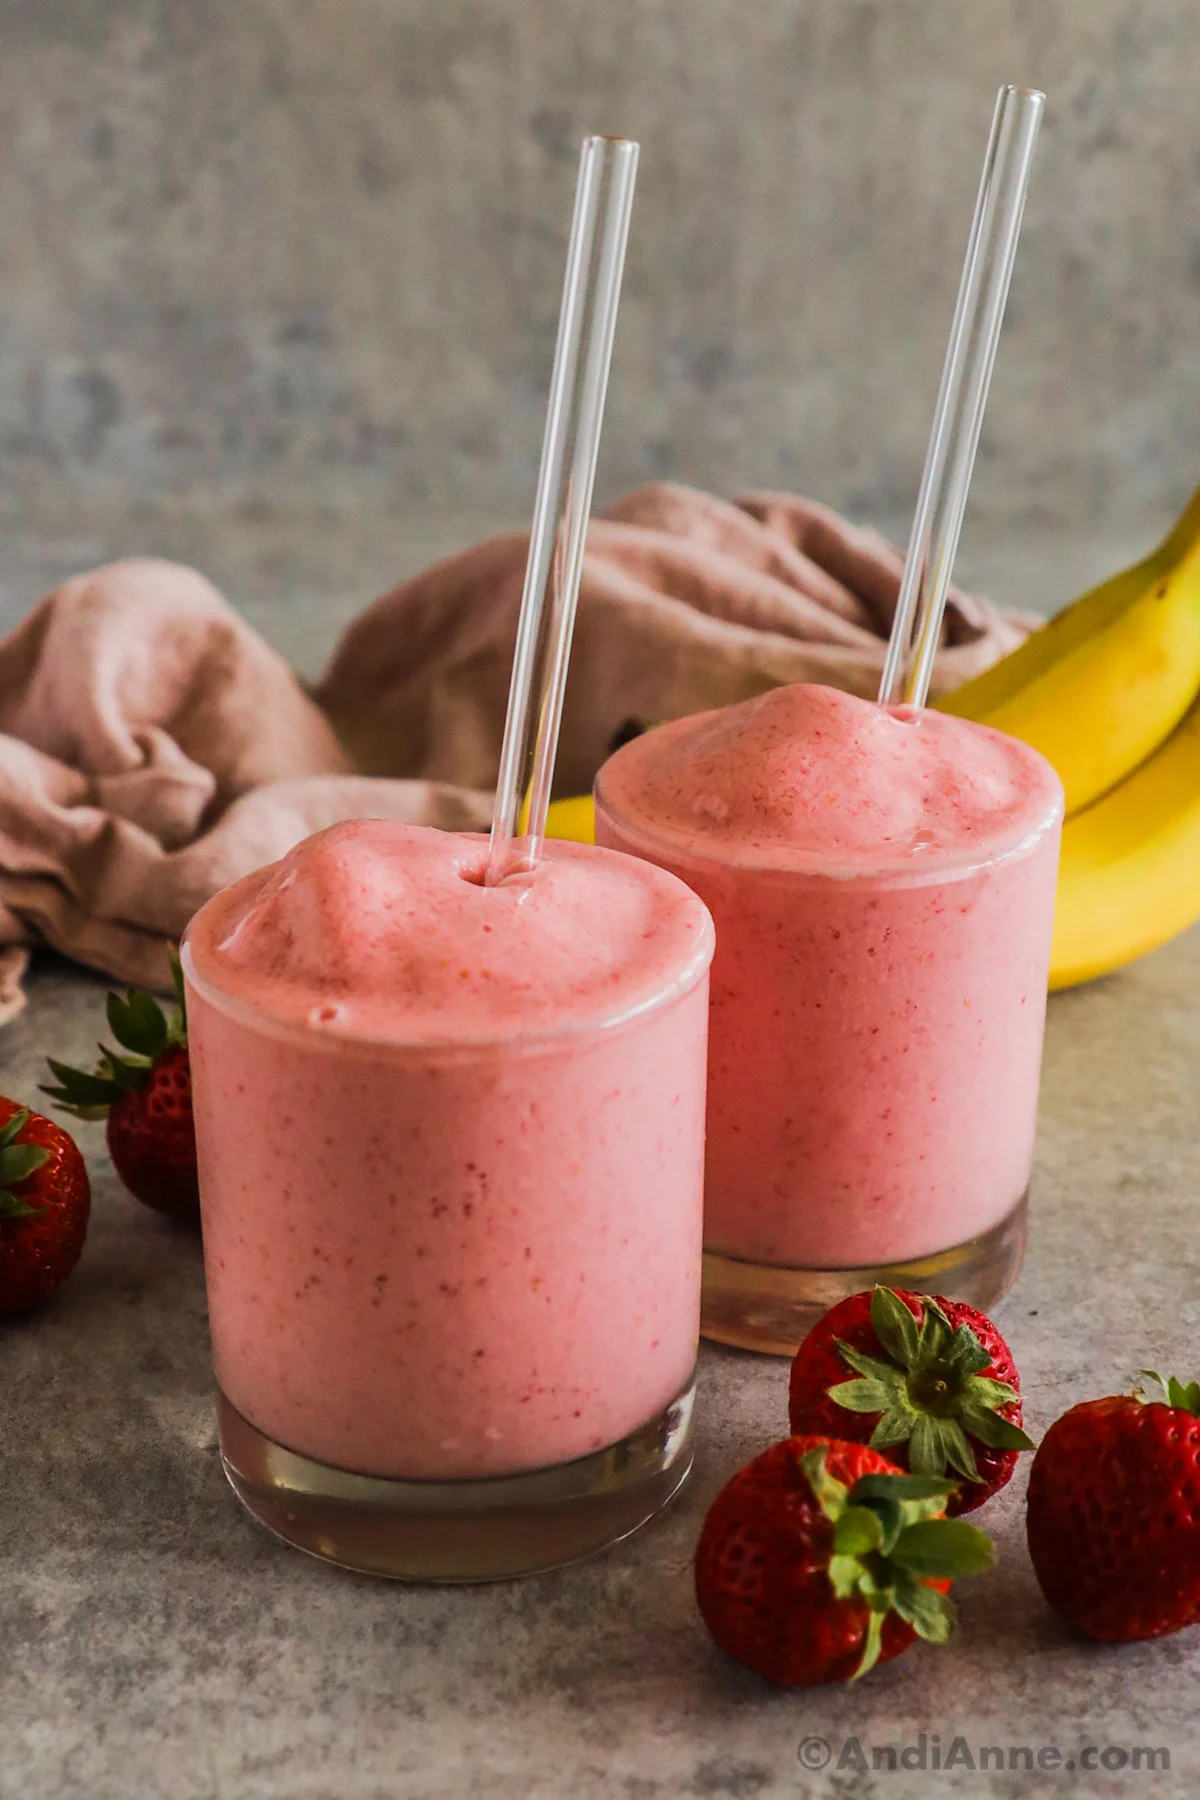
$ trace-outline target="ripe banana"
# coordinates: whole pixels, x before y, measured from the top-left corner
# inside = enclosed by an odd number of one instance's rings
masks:
[[[551,838],[586,843],[594,843],[594,808],[591,795],[560,799],[549,804],[545,834]]]
[[[1165,541],[1152,555],[1087,593],[999,663],[939,702],[940,709],[1006,731],[1037,748],[1055,767],[1064,783],[1067,816],[1088,806],[1146,760],[1175,729],[1200,687],[1200,490]]]
[[[1064,826],[1051,960],[1050,988],[1068,987],[1119,968],[1168,941],[1200,918],[1200,700],[1197,696],[1182,722],[1156,752],[1114,789],[1066,821]]]

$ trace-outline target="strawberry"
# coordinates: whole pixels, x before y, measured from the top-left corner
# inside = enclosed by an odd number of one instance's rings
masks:
[[[1021,1426],[1022,1411],[1018,1376],[1011,1352],[988,1317],[964,1304],[936,1297],[878,1287],[843,1300],[818,1321],[798,1350],[791,1370],[789,1414],[792,1432],[815,1432],[868,1443],[888,1453],[897,1465],[923,1475],[960,1477],[945,1511],[951,1516],[978,1507],[1010,1480],[1019,1451],[1034,1448]]]
[[[0,1314],[21,1311],[45,1301],[57,1291],[77,1263],[85,1240],[90,1211],[90,1186],[84,1159],[72,1138],[56,1123],[0,1096]]]
[[[917,1636],[944,1643],[954,1632],[955,1610],[946,1595],[952,1579],[991,1566],[991,1543],[977,1527],[942,1516],[952,1482],[905,1474],[868,1446],[806,1434],[774,1445],[738,1472],[717,1497],[702,1528],[695,1561],[696,1596],[706,1626],[721,1647],[755,1672],[780,1684],[811,1685],[855,1678],[905,1650]]]
[[[1200,1383],[1183,1384],[1145,1372],[1164,1392],[1165,1400],[1150,1400],[1136,1394],[1103,1398],[1074,1406],[1048,1429],[1031,1467],[1027,1507],[1027,1542],[1037,1578],[1049,1605],[1080,1634],[1103,1641],[1128,1641],[1163,1636],[1200,1622]]]
[[[199,1219],[198,1181],[183,984],[178,958],[171,955],[178,1009],[168,1013],[147,993],[131,989],[126,998],[109,993],[106,1018],[125,1055],[100,1045],[100,1061],[90,1073],[47,1059],[58,1084],[41,1088],[66,1111],[85,1118],[106,1117],[106,1140],[115,1169],[130,1192],[146,1206],[192,1224]]]

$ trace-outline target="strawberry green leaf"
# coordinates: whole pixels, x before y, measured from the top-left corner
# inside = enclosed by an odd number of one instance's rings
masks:
[[[990,1448],[1024,1451],[1032,1450],[1036,1447],[1033,1441],[1023,1430],[1001,1415],[981,1406],[965,1405],[959,1416],[963,1429],[981,1443]]]
[[[835,1555],[852,1557],[862,1557],[882,1548],[884,1534],[881,1520],[871,1508],[848,1505],[836,1520],[833,1539]]]
[[[42,1209],[31,1205],[27,1199],[10,1191],[50,1161],[50,1152],[42,1146],[14,1141],[30,1117],[28,1109],[19,1109],[0,1132],[0,1220],[9,1221],[34,1217]]]
[[[26,1144],[10,1144],[0,1149],[0,1188],[9,1189],[27,1178],[49,1160],[49,1152],[41,1146]]]
[[[873,1485],[864,1490],[864,1481],[856,1483],[851,1495],[851,1504],[869,1506],[879,1511],[885,1530],[886,1548],[890,1549],[900,1529],[923,1518],[941,1516],[956,1484],[949,1479],[907,1475],[903,1476],[881,1476],[864,1478]]]
[[[871,1294],[870,1311],[872,1326],[881,1344],[896,1364],[903,1368],[910,1368],[917,1354],[918,1338],[917,1322],[910,1310],[894,1291],[878,1285]]]
[[[872,1448],[884,1449],[894,1444],[908,1441],[911,1433],[913,1416],[910,1408],[906,1407],[888,1410],[881,1415],[872,1432],[869,1442]]]
[[[909,1467],[915,1472],[940,1476],[951,1470],[966,1480],[981,1481],[974,1445],[1015,1451],[1034,1448],[1031,1439],[999,1411],[1020,1401],[1016,1388],[981,1371],[991,1366],[990,1354],[976,1333],[964,1324],[955,1329],[934,1297],[924,1297],[920,1326],[894,1291],[880,1287],[871,1294],[872,1326],[889,1361],[837,1340],[838,1353],[857,1378],[829,1387],[828,1398],[853,1413],[879,1413],[869,1441],[878,1450],[907,1443]]]
[[[57,1085],[43,1085],[41,1090],[63,1109],[83,1118],[101,1118],[122,1095],[144,1088],[155,1062],[168,1047],[186,1042],[182,1016],[168,1015],[151,995],[132,988],[125,997],[111,991],[106,1004],[108,1023],[124,1055],[101,1044],[98,1064],[90,1071],[77,1069],[51,1058],[47,1059]]]
[[[939,1475],[945,1471],[945,1459],[936,1420],[926,1414],[918,1414],[913,1418],[909,1443],[909,1464],[914,1473],[929,1475]]]
[[[917,1581],[898,1581],[893,1596],[893,1609],[911,1625],[921,1638],[934,1643],[947,1643],[953,1636],[957,1625],[956,1610],[952,1601],[938,1590]]]
[[[40,1090],[69,1110],[84,1108],[107,1108],[118,1096],[120,1091],[107,1073],[90,1073],[48,1058],[48,1064],[59,1085],[55,1086],[43,1085]]]
[[[852,1503],[858,1505],[874,1499],[887,1499],[905,1503],[933,1500],[944,1501],[954,1492],[956,1485],[953,1481],[917,1474],[879,1474],[860,1477],[855,1483],[851,1492]]]
[[[879,1657],[883,1621],[892,1610],[908,1621],[917,1634],[942,1643],[953,1633],[954,1609],[939,1593],[922,1585],[928,1579],[951,1579],[991,1566],[991,1544],[978,1528],[939,1516],[955,1484],[921,1475],[864,1476],[849,1490],[828,1476],[825,1447],[804,1453],[799,1461],[833,1526],[833,1545],[826,1572],[835,1596],[864,1603],[868,1616],[862,1656],[856,1675],[866,1672]]]
[[[108,996],[106,1009],[109,1026],[120,1045],[127,1050],[154,1060],[165,1048],[168,1040],[168,1022],[160,1006],[149,994],[132,989],[126,999],[111,991]]]
[[[910,1521],[900,1503],[893,1498],[877,1497],[864,1500],[863,1505],[869,1508],[879,1520],[881,1533],[881,1549],[885,1556],[895,1541],[904,1525]]]
[[[991,1568],[995,1559],[991,1544],[983,1532],[961,1519],[925,1519],[908,1526],[902,1531],[891,1551],[889,1561],[916,1576],[955,1579]]]
[[[952,1469],[969,1480],[979,1480],[978,1469],[974,1454],[960,1422],[952,1418],[935,1421],[946,1467]]]
[[[827,1448],[822,1444],[800,1456],[799,1465],[807,1480],[817,1501],[828,1519],[836,1521],[845,1507],[848,1490],[845,1485],[828,1473],[826,1466]]]
[[[916,1361],[924,1363],[947,1362],[954,1335],[947,1319],[932,1299],[927,1297],[925,1301],[922,1321],[919,1329]]]
[[[944,1499],[929,1499],[921,1501],[905,1501],[902,1507],[904,1527],[925,1520],[943,1518],[946,1504]]]
[[[947,1360],[950,1366],[964,1376],[976,1375],[990,1364],[990,1355],[970,1327],[963,1325],[953,1333],[947,1353]]]
[[[0,1191],[0,1223],[36,1217],[42,1209],[32,1206],[23,1198],[5,1191]]]
[[[1194,1381],[1185,1385],[1173,1376],[1166,1378],[1151,1370],[1144,1369],[1139,1372],[1147,1379],[1155,1383],[1162,1391],[1163,1399],[1159,1402],[1200,1416],[1200,1383]],[[1146,1402],[1147,1396],[1138,1396]]]
[[[120,1093],[138,1092],[147,1083],[152,1066],[151,1060],[147,1057],[138,1056],[120,1057],[100,1046],[103,1065],[108,1071],[112,1081]]]
[[[88,1121],[97,1121],[106,1119],[111,1109],[112,1099],[103,1103],[85,1104],[72,1103],[63,1098],[60,1091],[44,1086],[41,1091],[53,1099],[57,1110],[65,1112],[78,1119]]]
[[[827,1575],[836,1597],[843,1600],[857,1596],[863,1567],[857,1556],[835,1552],[830,1558],[827,1568]]]
[[[29,1109],[22,1108],[17,1110],[0,1130],[0,1150],[13,1143],[27,1122],[30,1116]]]
[[[896,1382],[880,1380],[870,1377],[861,1377],[839,1384],[828,1390],[828,1397],[850,1411],[869,1413],[891,1411],[897,1399],[904,1397],[902,1387],[898,1390]]]
[[[975,1376],[970,1383],[970,1393],[972,1400],[989,1407],[1011,1404],[1018,1398],[1016,1391],[1010,1384],[993,1378]]]
[[[868,1625],[861,1659],[850,1680],[857,1680],[870,1671],[879,1660],[882,1644],[883,1615],[873,1610],[868,1615]]]
[[[869,1558],[862,1561],[858,1586],[860,1595],[871,1609],[884,1614],[890,1610],[894,1573],[881,1558]]]
[[[871,1356],[838,1339],[836,1346],[843,1360],[860,1376],[903,1389],[904,1374],[890,1363]]]

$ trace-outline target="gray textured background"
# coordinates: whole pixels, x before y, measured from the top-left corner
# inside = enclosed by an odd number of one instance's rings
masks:
[[[1200,7],[1195,0],[586,0],[0,0],[0,519],[70,532],[74,521],[144,507],[368,508],[391,517],[522,518],[531,495],[579,136],[589,128],[639,136],[643,159],[601,475],[601,494],[666,473],[729,492],[750,484],[795,485],[860,515],[902,525],[915,492],[993,93],[1003,78],[1045,86],[1050,101],[972,505],[972,528],[1029,540],[1048,523],[1135,540],[1167,519],[1200,476]]]

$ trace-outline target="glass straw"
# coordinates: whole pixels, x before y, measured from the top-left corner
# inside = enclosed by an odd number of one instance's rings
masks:
[[[1042,91],[1008,85],[999,90],[963,271],[900,592],[879,689],[879,702],[888,704],[901,698],[914,707],[925,706],[941,634],[942,623],[1020,231],[1035,143],[1045,101]]]
[[[635,141],[594,136],[583,142],[546,421],[492,824],[485,884],[492,887],[512,874],[534,869],[541,855],[563,704],[639,153]]]

